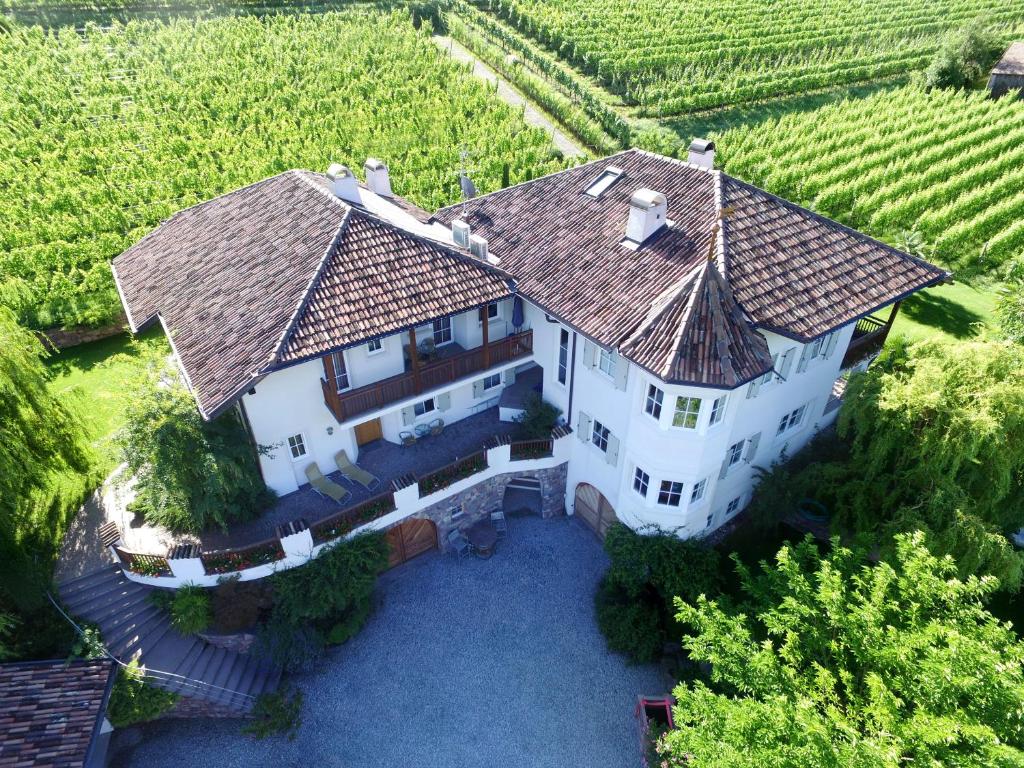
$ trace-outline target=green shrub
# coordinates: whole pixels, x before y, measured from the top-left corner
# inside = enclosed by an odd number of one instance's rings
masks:
[[[290,688],[283,688],[277,692],[258,695],[252,714],[253,721],[243,728],[243,732],[260,739],[273,735],[285,735],[289,741],[294,740],[301,725],[301,713],[303,697],[301,692]]]
[[[250,652],[254,657],[281,668],[288,673],[312,671],[323,657],[324,639],[310,627],[302,626],[296,627],[272,619],[257,628],[255,639]]]
[[[539,394],[531,392],[527,397],[523,413],[516,418],[517,425],[515,437],[522,440],[548,438],[556,425],[561,414],[561,410],[556,406],[542,399]]]
[[[145,682],[144,674],[135,661],[120,669],[112,690],[107,710],[107,716],[114,728],[120,728],[135,724],[152,720],[170,710],[178,699],[176,694],[157,688]]]
[[[196,634],[207,629],[212,624],[212,616],[210,596],[204,588],[193,585],[185,585],[177,590],[170,605],[171,625],[184,635]]]
[[[925,82],[929,87],[946,88],[964,88],[969,87],[991,68],[1001,51],[1002,46],[998,38],[978,21],[967,28],[949,33],[943,42],[925,73]]]
[[[598,623],[611,648],[637,661],[649,661],[659,657],[664,643],[682,638],[683,630],[675,621],[674,597],[693,600],[702,594],[713,596],[719,594],[722,585],[718,552],[697,541],[680,539],[674,535],[657,529],[639,533],[618,522],[608,530],[604,545],[611,559],[611,564],[601,583],[596,599]]]

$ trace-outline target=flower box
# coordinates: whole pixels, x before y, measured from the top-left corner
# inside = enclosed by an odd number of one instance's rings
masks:
[[[488,467],[486,453],[482,451],[451,464],[425,476],[418,481],[419,494],[421,498],[444,489],[464,479],[484,470]]]
[[[216,574],[231,573],[274,562],[283,558],[284,553],[279,540],[274,540],[246,548],[202,554],[201,557],[205,572],[212,575]]]

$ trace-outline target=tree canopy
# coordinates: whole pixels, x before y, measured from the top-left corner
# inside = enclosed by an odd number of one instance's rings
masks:
[[[1005,285],[999,290],[995,303],[994,310],[999,329],[1003,337],[1016,344],[1024,344],[1024,259],[1013,263],[1008,271]]]
[[[997,585],[993,576],[958,578],[954,560],[933,556],[925,546],[923,533],[898,535],[894,563],[869,564],[865,552],[843,548],[836,538],[827,557],[809,540],[780,550],[772,564],[763,562],[756,575],[736,561],[743,587],[739,605],[731,608],[703,596],[689,603],[677,599],[678,619],[693,628],[682,643],[694,660],[711,664],[710,680],[679,684],[676,690],[675,726],[661,742],[667,765],[740,768],[926,766],[1020,766],[1024,761],[1024,644],[985,610],[984,603]]]
[[[216,526],[225,529],[230,522],[249,519],[264,509],[272,497],[265,487],[257,465],[254,449],[237,415],[231,411],[208,423],[202,419],[191,396],[172,367],[166,366],[153,370],[142,379],[126,413],[126,425],[117,437],[123,457],[131,473],[137,477],[137,496],[132,506],[149,521],[179,532],[195,532]]]

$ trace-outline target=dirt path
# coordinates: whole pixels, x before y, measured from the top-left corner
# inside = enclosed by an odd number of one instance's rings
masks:
[[[509,83],[458,42],[447,36],[433,36],[434,42],[457,61],[474,65],[472,71],[475,76],[491,84],[497,83],[497,93],[507,104],[524,107],[524,116],[527,123],[533,126],[542,128],[551,134],[554,145],[567,157],[584,157],[589,154],[583,147],[558,127],[546,116],[539,111],[517,90]]]

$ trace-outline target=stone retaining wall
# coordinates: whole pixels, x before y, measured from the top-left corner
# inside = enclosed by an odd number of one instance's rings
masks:
[[[98,328],[75,328],[69,329],[53,328],[40,332],[55,348],[62,349],[100,340],[126,332],[126,318],[121,317],[116,323]]]

